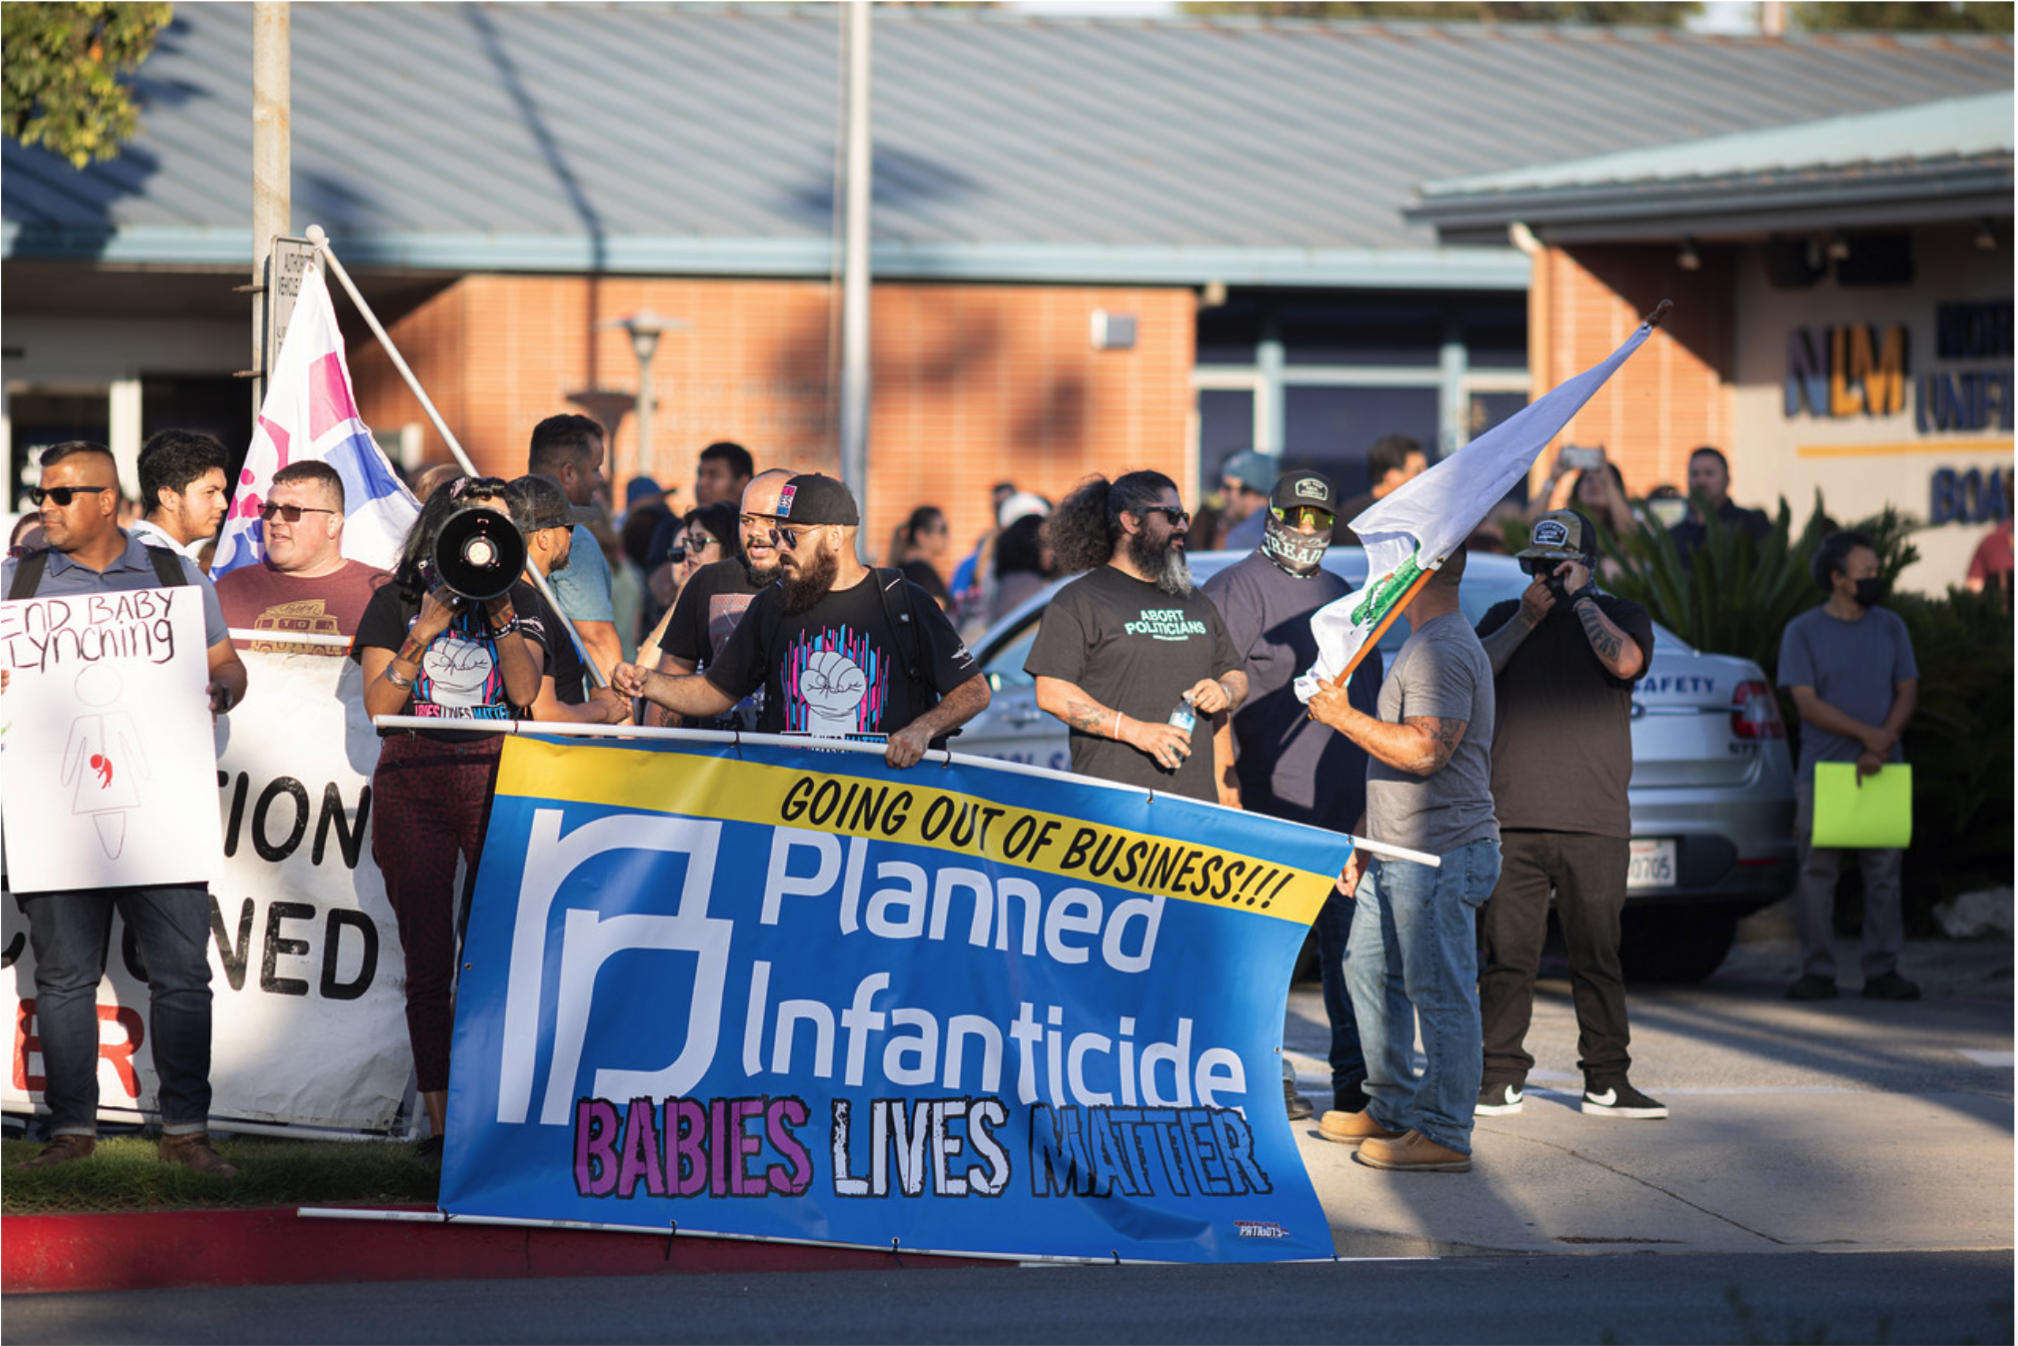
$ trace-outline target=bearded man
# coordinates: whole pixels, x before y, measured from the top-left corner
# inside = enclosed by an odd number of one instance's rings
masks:
[[[1224,716],[1246,699],[1248,679],[1216,605],[1193,587],[1185,553],[1190,518],[1174,482],[1157,471],[1137,471],[1109,481],[1096,476],[1069,495],[1051,515],[1053,553],[1063,573],[1088,572],[1059,591],[1047,607],[1024,669],[1035,677],[1038,706],[1070,727],[1073,770],[1085,774],[1214,803],[1219,796],[1212,751],[1194,754],[1195,716]]]
[[[792,477],[779,491],[771,537],[779,559],[780,582],[759,592],[703,674],[676,676],[623,663],[612,680],[621,691],[687,717],[717,717],[760,688],[765,692],[757,731],[884,741],[887,765],[907,768],[987,706],[992,693],[939,604],[895,571],[871,570],[858,560],[859,509],[844,483],[815,473]]]

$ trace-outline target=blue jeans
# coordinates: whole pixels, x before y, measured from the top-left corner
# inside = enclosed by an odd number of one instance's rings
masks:
[[[1328,1059],[1331,1070],[1331,1081],[1334,1094],[1360,1085],[1367,1076],[1366,1061],[1347,985],[1345,961],[1356,903],[1334,891],[1328,896],[1316,920],[1323,1001],[1331,1031]]]
[[[1475,912],[1492,893],[1501,866],[1499,841],[1483,838],[1443,855],[1441,868],[1394,860],[1373,859],[1358,886],[1346,968],[1353,1005],[1368,1054],[1366,1090],[1371,1118],[1390,1131],[1414,1130],[1454,1151],[1469,1154],[1474,1110],[1482,1079],[1481,1017],[1477,989]],[[1418,1019],[1427,1064],[1419,1079],[1411,1063]]]
[[[35,1015],[46,1080],[44,1095],[53,1134],[96,1135],[100,1030],[96,994],[106,963],[112,912],[116,906],[136,938],[149,988],[148,1037],[158,1078],[158,1101],[165,1133],[184,1134],[206,1131],[211,1100],[209,1080],[211,1037],[210,900],[206,884],[34,893],[15,897],[28,920],[35,963]]]

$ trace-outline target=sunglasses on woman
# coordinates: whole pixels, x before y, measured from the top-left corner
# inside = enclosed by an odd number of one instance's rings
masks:
[[[33,488],[29,494],[34,504],[39,507],[44,503],[45,499],[53,499],[58,508],[68,508],[72,503],[74,497],[80,494],[93,494],[116,489],[113,485],[103,486],[71,486],[47,488]]]

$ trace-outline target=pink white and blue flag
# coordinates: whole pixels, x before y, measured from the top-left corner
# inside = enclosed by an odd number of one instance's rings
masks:
[[[359,416],[332,301],[320,267],[305,267],[301,290],[268,386],[255,431],[214,556],[213,579],[265,557],[264,527],[259,515],[277,472],[290,463],[317,458],[336,470],[344,485],[346,518],[341,551],[346,558],[389,570],[420,508]]]

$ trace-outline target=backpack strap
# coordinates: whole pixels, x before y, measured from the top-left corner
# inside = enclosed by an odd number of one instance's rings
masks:
[[[6,597],[11,600],[31,598],[35,595],[47,566],[49,552],[45,547],[29,553],[20,559]]]
[[[897,639],[898,649],[907,675],[914,685],[921,684],[921,635],[911,596],[911,585],[900,569],[879,567],[872,570],[873,578],[879,589],[887,622]]]
[[[188,583],[181,563],[183,559],[179,553],[149,545],[146,549],[161,587],[176,587]]]

